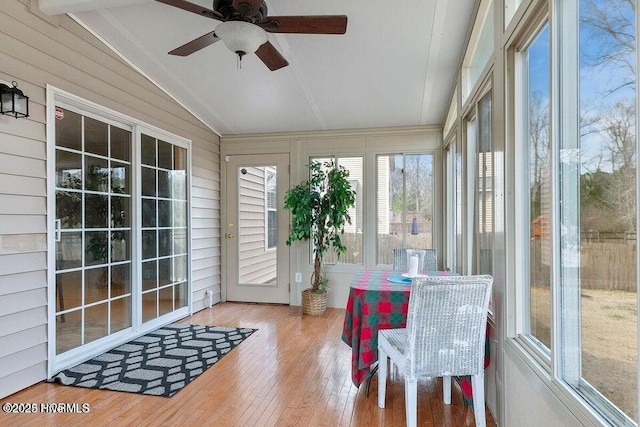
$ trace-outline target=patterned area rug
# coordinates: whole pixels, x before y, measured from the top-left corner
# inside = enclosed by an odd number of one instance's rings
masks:
[[[171,324],[140,337],[72,368],[60,372],[54,379],[65,385],[139,393],[167,397],[171,397],[238,345],[256,330],[247,328],[234,328],[180,324]]]

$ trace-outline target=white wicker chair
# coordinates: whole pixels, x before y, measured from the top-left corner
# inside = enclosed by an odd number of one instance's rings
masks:
[[[418,266],[420,271],[433,271],[437,270],[437,249],[413,249],[419,251],[424,251],[424,256],[422,266]],[[393,271],[407,271],[407,257],[406,252],[408,248],[397,248],[393,250]]]
[[[472,380],[474,413],[476,426],[485,426],[484,370],[485,340],[488,307],[493,278],[487,275],[473,276],[419,276],[413,279],[408,310],[407,328],[380,330],[378,334],[378,358],[379,362],[378,395],[378,407],[385,408],[387,357],[398,367],[405,380],[405,398],[407,426],[415,426],[417,422],[417,378],[422,377],[443,377],[444,404],[451,404],[451,376],[470,375]]]

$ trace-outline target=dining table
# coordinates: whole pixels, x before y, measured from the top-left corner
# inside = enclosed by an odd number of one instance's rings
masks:
[[[366,269],[356,273],[351,282],[346,309],[342,336],[342,340],[352,348],[352,382],[358,387],[367,380],[367,396],[370,380],[377,367],[377,359],[378,331],[382,329],[402,328],[406,327],[407,314],[411,289],[411,280],[404,277],[398,271]],[[467,376],[457,378],[461,388],[465,404],[473,407],[471,379]],[[445,276],[456,275],[456,273],[445,271],[428,271],[420,273],[426,275]],[[490,359],[488,336],[485,347],[485,368],[489,365]]]

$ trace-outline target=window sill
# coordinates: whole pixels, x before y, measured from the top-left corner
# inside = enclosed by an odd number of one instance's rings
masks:
[[[566,425],[591,425],[598,426],[611,424],[604,418],[586,401],[565,383],[552,377],[550,373],[550,368],[539,361],[540,357],[537,352],[532,350],[524,338],[507,338],[505,345],[505,357],[509,359],[526,379],[533,392],[537,393],[541,399],[545,401],[553,413]],[[510,395],[519,391],[511,390]]]

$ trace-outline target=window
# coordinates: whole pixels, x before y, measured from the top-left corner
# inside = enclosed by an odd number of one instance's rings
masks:
[[[330,251],[325,254],[323,261],[326,264],[363,264],[363,197],[364,161],[363,157],[359,156],[345,157],[334,157],[337,166],[341,166],[349,171],[349,181],[352,187],[356,192],[355,206],[348,210],[351,218],[351,224],[346,224],[344,230],[344,234],[341,239],[342,243],[347,247],[347,251],[338,257],[335,251]],[[323,157],[314,157],[309,160],[322,163],[331,162],[333,158]]]
[[[480,4],[469,43],[469,46],[463,63],[462,78],[462,99],[464,103],[471,93],[475,85],[480,79],[485,67],[489,61],[493,53],[494,39],[494,4],[493,0],[483,0]]]
[[[463,196],[464,192],[464,180],[465,176],[464,171],[463,151],[464,143],[454,145],[454,162],[455,184],[455,264],[454,272],[463,273],[465,253],[464,224],[463,218],[465,218],[464,211],[466,204]]]
[[[275,249],[277,244],[277,221],[278,217],[277,206],[276,179],[276,174],[275,170],[269,170],[269,168],[265,168],[264,172],[265,178],[265,185],[264,189],[265,193],[265,199],[264,199],[266,215],[266,249]]]
[[[475,187],[474,233],[473,274],[493,274],[492,260],[494,223],[493,218],[494,195],[493,190],[493,170],[492,115],[491,111],[492,105],[491,92],[487,92],[479,101],[477,106],[478,122],[475,159]]]
[[[389,154],[391,155],[377,155],[377,264],[393,264],[393,249],[401,247],[420,248],[433,248],[433,154]]]
[[[637,420],[637,267],[636,256],[637,156],[635,74],[636,55],[635,24],[635,2],[623,0],[580,0],[563,6],[561,22],[571,17],[577,26],[578,47],[562,45],[562,58],[578,55],[578,61],[573,70],[569,65],[561,71],[563,76],[572,76],[574,86],[570,92],[563,92],[563,110],[558,113],[577,112],[578,126],[563,125],[558,143],[559,155],[558,175],[559,251],[558,255],[561,315],[559,332],[562,337],[562,374],[565,381],[579,392],[603,413],[619,423],[624,422],[611,403],[629,417]]]
[[[456,141],[455,136],[444,146],[444,156],[445,168],[444,175],[445,183],[444,192],[445,200],[444,207],[445,233],[446,233],[444,241],[445,245],[445,255],[443,258],[443,268],[450,270],[455,271],[456,247],[456,237],[455,233],[456,227],[456,185],[455,162],[455,151]]]
[[[507,28],[515,14],[518,8],[522,2],[522,0],[504,0],[504,28]]]
[[[522,153],[528,173],[522,175],[523,187],[518,197],[527,198],[520,205],[527,206],[527,212],[522,212],[523,217],[527,218],[525,238],[521,243],[524,247],[526,271],[521,279],[526,285],[528,298],[527,311],[524,328],[524,333],[530,336],[536,343],[547,349],[551,349],[551,261],[550,256],[551,186],[550,127],[550,112],[549,108],[550,82],[549,71],[550,59],[549,29],[545,24],[521,54],[523,78],[524,117],[522,121],[523,139],[528,142]]]
[[[520,287],[518,331],[538,360],[548,359],[549,373],[574,391],[613,425],[632,425],[636,423],[638,407],[637,346],[637,204],[636,65],[636,1],[618,0],[567,0],[551,3],[555,7],[553,24],[544,24],[545,18],[540,16],[540,25],[520,37],[522,46],[514,53],[516,94],[515,139],[516,219],[516,280]]]

